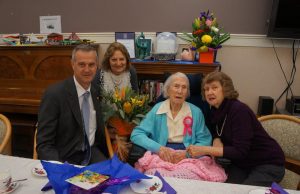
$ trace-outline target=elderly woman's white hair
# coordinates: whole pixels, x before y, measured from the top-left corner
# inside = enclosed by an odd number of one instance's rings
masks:
[[[164,98],[168,98],[169,97],[168,90],[173,83],[174,81],[174,79],[179,78],[184,78],[186,80],[187,84],[187,97],[191,96],[190,95],[190,89],[189,80],[187,76],[184,73],[178,72],[176,73],[175,73],[168,77],[163,86],[163,96]]]

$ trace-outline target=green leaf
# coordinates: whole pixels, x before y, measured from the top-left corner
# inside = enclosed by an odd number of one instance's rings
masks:
[[[189,43],[193,42],[192,41],[191,39],[185,37],[181,37],[179,36],[177,37]]]
[[[133,123],[137,125],[141,124],[140,123],[140,120],[138,119],[133,119],[132,122]]]
[[[124,111],[119,109],[119,112],[122,119],[125,119],[125,115]]]
[[[221,44],[228,40],[229,38],[230,40],[230,34],[228,33],[226,33],[222,35],[221,36],[219,39],[219,44]]]
[[[137,114],[136,117],[143,118],[146,116],[142,114]]]

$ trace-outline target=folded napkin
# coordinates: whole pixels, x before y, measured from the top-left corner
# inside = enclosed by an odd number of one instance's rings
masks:
[[[64,194],[68,194],[72,188],[70,183],[66,182],[65,180],[79,174],[84,171],[87,170],[110,176],[110,181],[107,181],[107,185],[105,187],[101,187],[102,191],[110,193],[118,193],[122,188],[130,183],[140,179],[148,179],[150,178],[128,165],[120,161],[115,154],[112,159],[90,165],[82,168],[76,167],[70,164],[66,163],[62,164],[58,164],[45,161],[41,161],[44,169],[46,170],[49,181],[52,187],[56,193]],[[49,189],[49,183],[41,190]]]
[[[281,186],[274,182],[273,182],[271,186],[270,191],[274,194],[287,194],[289,193],[285,191]]]
[[[52,189],[52,186],[50,182],[49,182],[40,190],[43,191],[47,191]]]
[[[154,175],[160,178],[163,184],[163,186],[161,190],[159,191],[162,192],[167,192],[167,194],[175,194],[177,193],[176,190],[173,189],[165,180],[160,174],[157,170]]]

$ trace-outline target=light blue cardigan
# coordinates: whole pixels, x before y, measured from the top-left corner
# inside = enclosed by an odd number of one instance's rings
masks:
[[[156,104],[152,109],[146,116],[140,124],[140,125],[135,127],[132,133],[130,138],[133,143],[138,145],[148,150],[153,152],[158,153],[161,146],[166,146],[168,138],[167,118],[166,113],[160,114],[156,114],[158,110],[162,103],[161,101],[160,103]],[[193,145],[207,145],[207,146],[211,145],[212,139],[211,135],[207,127],[206,128],[204,117],[200,109],[194,105],[187,102],[190,107],[192,115],[193,120],[192,131],[191,137],[188,133],[184,136],[183,141],[185,148],[192,144]]]

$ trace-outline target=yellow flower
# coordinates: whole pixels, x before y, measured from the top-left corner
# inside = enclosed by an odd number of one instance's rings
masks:
[[[196,44],[193,40],[191,44],[193,46],[191,47],[196,47]]]
[[[147,98],[146,96],[143,96],[141,102],[140,100],[138,105],[142,107],[144,104]]]
[[[121,100],[121,98],[117,89],[114,93],[114,101],[116,102]]]
[[[136,98],[131,98],[131,100],[132,104],[136,105],[138,101]]]
[[[142,100],[138,100],[137,103],[138,106],[142,107],[144,102]]]
[[[209,35],[204,35],[201,37],[201,41],[205,44],[210,44],[212,41],[212,37]]]
[[[132,106],[130,102],[125,102],[123,105],[123,109],[125,113],[129,114],[132,110]]]
[[[207,52],[208,51],[208,47],[204,45],[205,46],[201,46],[198,50],[200,52]]]

